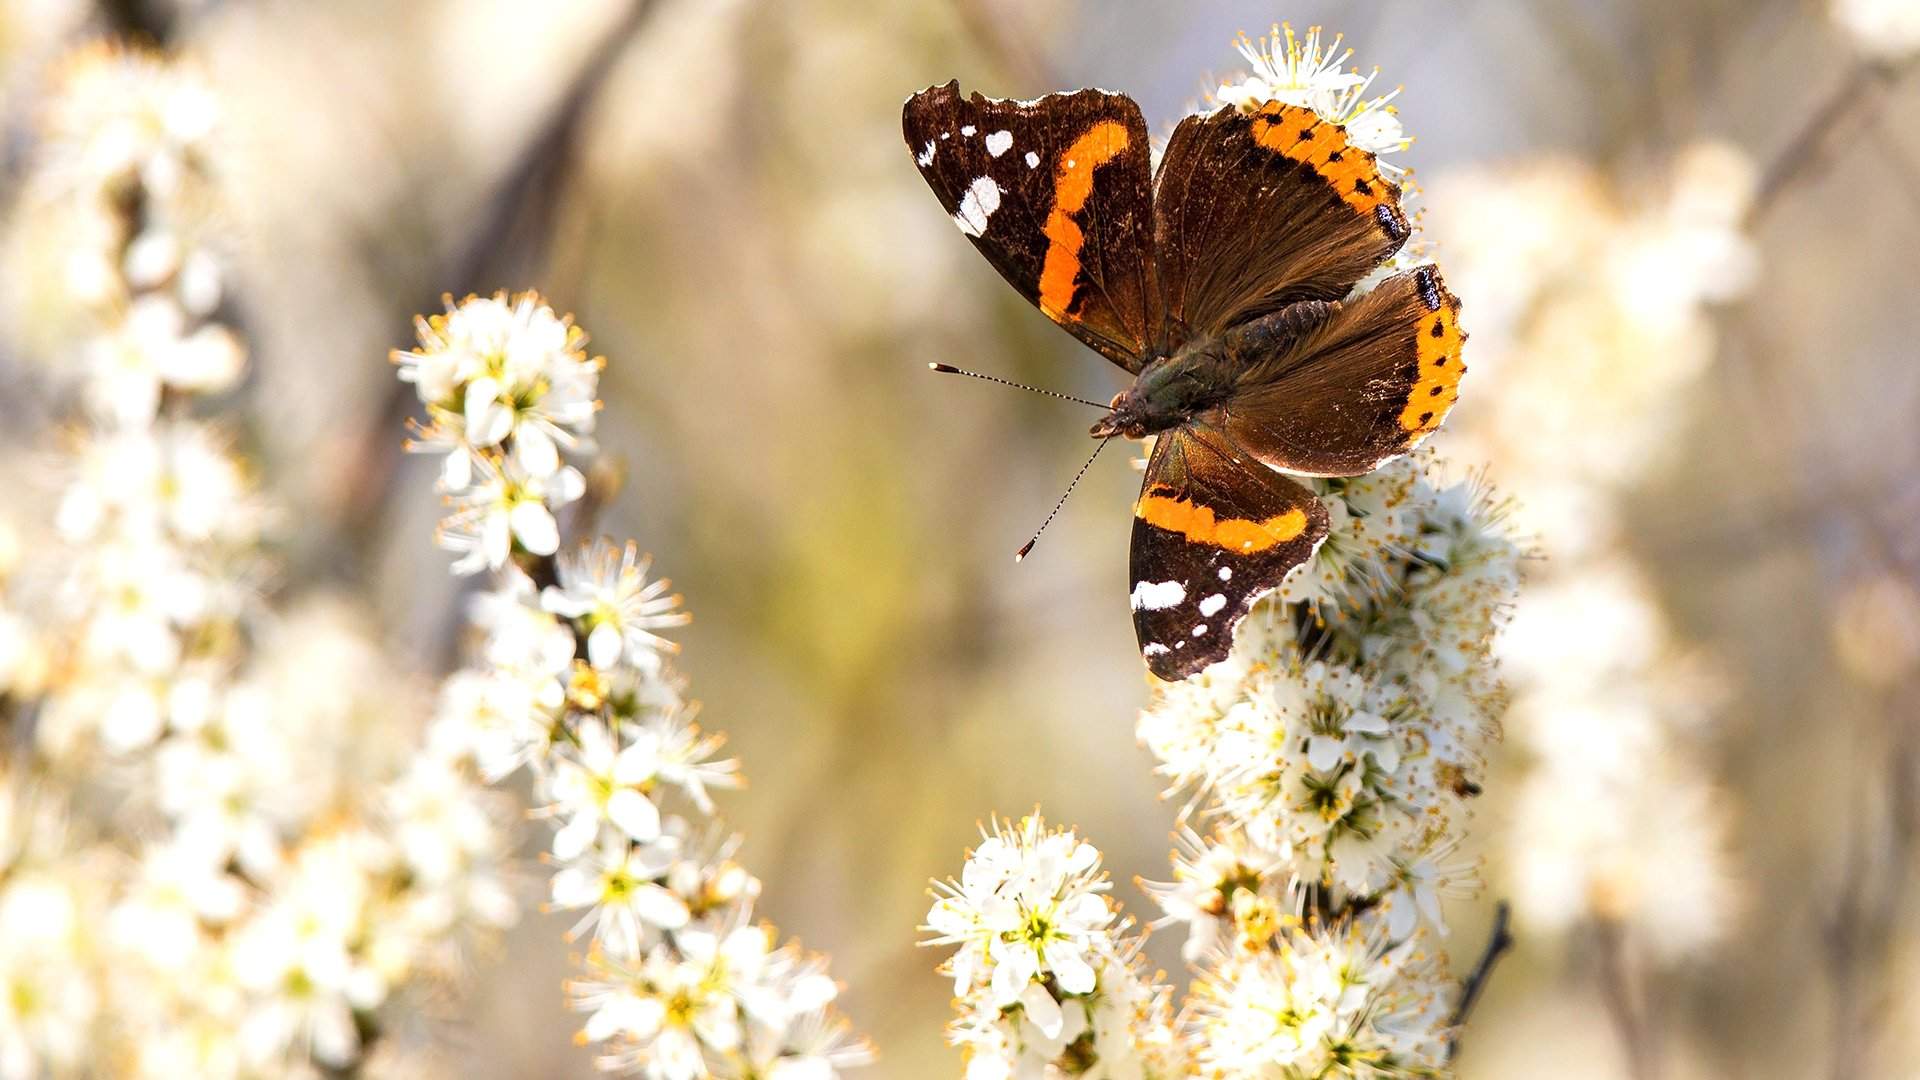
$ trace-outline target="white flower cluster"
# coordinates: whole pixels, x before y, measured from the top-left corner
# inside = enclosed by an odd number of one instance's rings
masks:
[[[1430,186],[1452,281],[1475,301],[1475,372],[1485,375],[1486,406],[1450,431],[1473,454],[1499,462],[1504,486],[1515,494],[1546,558],[1501,646],[1515,686],[1508,724],[1530,760],[1501,860],[1518,917],[1528,929],[1553,933],[1601,920],[1657,960],[1670,961],[1714,941],[1737,910],[1725,804],[1697,757],[1717,692],[1714,678],[1672,633],[1625,545],[1630,528],[1625,497],[1673,444],[1693,387],[1710,367],[1719,335],[1713,305],[1740,297],[1757,281],[1758,255],[1744,227],[1759,174],[1755,164],[1730,145],[1707,142],[1687,146],[1652,180],[1617,180],[1568,158],[1524,161],[1441,176]]]
[[[561,546],[555,511],[581,497],[585,486],[581,472],[562,461],[562,451],[590,451],[600,361],[585,356],[585,334],[530,293],[509,297],[504,293],[488,298],[470,297],[456,304],[449,297],[447,313],[418,320],[419,348],[393,353],[402,380],[413,384],[430,417],[408,449],[444,454],[439,483],[457,509],[443,523],[441,543],[461,555],[454,568],[460,574],[502,569],[515,549],[536,557],[553,556]]]
[[[60,65],[44,117],[44,151],[25,198],[34,212],[23,218],[16,293],[28,325],[60,328],[54,346],[38,350],[64,371],[77,366],[71,328],[85,326],[77,359],[84,372],[83,394],[96,417],[136,430],[154,421],[168,392],[209,393],[232,387],[244,367],[245,347],[232,329],[212,319],[223,298],[223,279],[212,240],[217,231],[210,168],[219,109],[209,86],[158,53],[101,44],[79,50]]]
[[[1251,68],[1239,81],[1221,84],[1213,95],[1214,101],[1249,113],[1272,101],[1313,110],[1328,121],[1343,125],[1351,145],[1380,156],[1405,149],[1411,144],[1391,103],[1400,91],[1369,97],[1368,92],[1379,70],[1363,75],[1357,68],[1342,72],[1341,67],[1353,54],[1353,49],[1341,50],[1341,35],[1323,46],[1321,27],[1310,27],[1304,39],[1297,36],[1290,25],[1274,25],[1269,36],[1255,41],[1242,34],[1236,45]],[[1397,172],[1399,167],[1382,159],[1382,171]]]
[[[1140,734],[1177,790],[1192,792],[1221,831],[1196,853],[1194,869],[1218,863],[1210,846],[1225,843],[1236,864],[1276,867],[1280,878],[1318,884],[1336,909],[1363,902],[1385,914],[1395,939],[1406,937],[1422,919],[1437,923],[1437,893],[1470,883],[1470,873],[1452,857],[1489,738],[1496,736],[1500,696],[1489,653],[1495,632],[1517,589],[1518,549],[1499,524],[1502,509],[1472,482],[1438,485],[1428,456],[1418,453],[1365,477],[1318,483],[1334,525],[1320,552],[1241,625],[1231,657],[1187,681],[1162,685],[1140,722]],[[1217,936],[1212,927],[1193,926],[1202,941]]]
[[[93,931],[108,900],[101,887],[102,874],[111,864],[111,852],[74,843],[60,807],[16,768],[0,769],[0,1075],[9,1078],[72,1074],[90,1060],[94,1026],[102,1011],[102,988],[96,972],[105,945]]]
[[[1428,944],[1447,933],[1440,901],[1476,890],[1475,866],[1457,854],[1503,701],[1491,654],[1493,639],[1517,592],[1520,551],[1501,524],[1504,509],[1475,482],[1439,483],[1428,455],[1416,454],[1363,478],[1317,482],[1334,526],[1319,554],[1241,624],[1231,657],[1184,682],[1159,685],[1139,733],[1207,833],[1184,832],[1172,882],[1149,886],[1169,921],[1186,925],[1186,957],[1203,966],[1197,1057],[1226,1076],[1279,1075],[1261,1069],[1297,1069],[1300,1076],[1415,1075],[1444,1065],[1446,972]]]
[[[193,76],[155,53],[99,45],[65,63],[48,110],[48,139],[27,190],[30,239],[61,238],[63,314],[89,344],[61,354],[81,389],[82,411],[44,560],[27,560],[7,596],[35,620],[4,619],[6,718],[31,744],[20,771],[0,779],[0,981],[0,1075],[305,1076],[362,1065],[369,1038],[415,1010],[403,990],[458,974],[467,944],[516,915],[503,875],[506,844],[498,796],[444,760],[409,753],[419,713],[402,677],[385,668],[371,628],[344,604],[313,598],[270,609],[255,590],[267,513],[229,436],[190,414],[239,377],[245,349],[215,317],[222,285],[210,226],[212,93]]]
[[[525,766],[553,824],[551,906],[580,914],[572,935],[589,937],[588,973],[569,987],[577,1006],[589,1013],[582,1040],[602,1044],[601,1067],[662,1080],[705,1078],[824,1080],[871,1057],[833,1008],[839,989],[815,959],[751,920],[760,883],[732,859],[733,843],[720,840],[709,790],[737,786],[736,763],[716,758],[722,740],[702,732],[664,656],[677,647],[656,633],[688,619],[634,547],[595,540],[563,552],[553,510],[579,494],[580,474],[558,452],[582,450],[592,425],[598,362],[584,358],[582,333],[532,294],[463,301],[420,327],[421,349],[397,354],[402,379],[415,383],[433,418],[414,445],[447,453],[441,479],[457,505],[441,536],[458,555],[455,572],[494,569],[493,588],[477,597],[471,618],[478,638],[472,664],[447,679],[433,726],[432,745],[495,781]]]
[[[1511,162],[1443,174],[1428,185],[1436,239],[1448,253],[1447,277],[1459,293],[1474,298],[1474,371],[1485,376],[1498,407],[1478,410],[1473,424],[1453,431],[1477,455],[1498,461],[1556,558],[1607,545],[1620,533],[1616,510],[1595,489],[1631,485],[1670,444],[1687,389],[1711,363],[1716,338],[1713,305],[1738,299],[1754,287],[1760,266],[1752,240],[1741,231],[1758,181],[1758,168],[1742,151],[1723,142],[1687,145],[1655,178],[1617,183],[1584,163],[1563,157]]]
[[[247,598],[240,582],[257,575],[247,563],[266,522],[244,469],[223,435],[163,404],[227,388],[239,378],[245,354],[236,334],[213,318],[222,290],[219,261],[205,240],[213,95],[197,78],[154,53],[98,44],[81,50],[60,65],[46,112],[46,138],[26,191],[29,229],[79,224],[59,234],[64,272],[53,279],[66,303],[46,312],[73,329],[54,358],[77,380],[90,422],[76,431],[54,525],[71,558],[53,597],[71,642],[64,660],[78,693],[57,696],[43,712],[36,734],[49,752],[83,751],[94,736],[118,753],[154,745],[166,729],[174,684],[185,677],[207,685],[225,680],[231,666],[222,652],[233,643]]]
[[[1290,925],[1274,936],[1270,946],[1232,950],[1201,976],[1194,991],[1192,1032],[1199,1075],[1226,1077],[1428,1077],[1443,1074],[1449,1022],[1445,962],[1413,940],[1393,945],[1375,920],[1342,921],[1332,926]]]
[[[941,970],[952,977],[961,1015],[949,1028],[949,1039],[967,1052],[967,1080],[1008,1080],[1061,1074],[1127,1080],[1177,1076],[1169,991],[1143,973],[1138,943],[1110,898],[1098,851],[1067,829],[1048,830],[1036,814],[1015,824],[995,822],[967,861],[960,879],[939,884],[925,926],[927,946],[956,946]]]

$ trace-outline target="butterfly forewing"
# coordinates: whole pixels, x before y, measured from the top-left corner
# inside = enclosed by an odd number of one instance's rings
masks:
[[[1129,371],[1136,371],[1162,320],[1152,258],[1151,157],[1144,119],[1137,105],[1125,96],[1089,89],[1022,102],[961,95],[956,81],[915,94],[904,107],[904,134],[921,172],[959,228],[1015,288],[1069,332]]]
[[[1230,326],[1300,300],[1338,301],[1366,274],[1401,247],[1409,233],[1396,186],[1382,177],[1373,154],[1350,146],[1343,129],[1305,108],[1271,102],[1249,115],[1232,106],[1184,119],[1173,132],[1162,160],[1155,189],[1157,267],[1174,338],[1218,334]]]
[[[1312,491],[1243,455],[1217,432],[1184,426],[1162,435],[1156,443],[1135,509],[1130,566],[1133,585],[1130,597],[1139,646],[1150,670],[1161,679],[1180,680],[1229,655],[1236,626],[1260,597],[1279,586],[1289,571],[1310,557],[1328,532],[1328,512]]]
[[[1464,371],[1458,299],[1449,292],[1435,267],[1424,266],[1389,277],[1364,295],[1329,305],[1316,305],[1309,324],[1292,317],[1306,305],[1298,305],[1237,328],[1228,339],[1259,355],[1216,421],[1236,443],[1270,466],[1312,476],[1347,476],[1363,474],[1404,453],[1438,428],[1455,402]]]

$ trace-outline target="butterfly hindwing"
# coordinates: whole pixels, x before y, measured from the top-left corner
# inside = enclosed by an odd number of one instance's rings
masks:
[[[1172,336],[1217,335],[1231,326],[1301,300],[1335,301],[1403,244],[1411,231],[1399,205],[1399,188],[1381,175],[1374,154],[1349,145],[1344,129],[1307,109],[1274,101],[1249,114],[1230,106],[1182,120],[1170,138],[1154,189],[1157,263]]]
[[[1139,371],[1140,357],[1161,326],[1161,312],[1152,256],[1152,201],[1150,151],[1144,117],[1131,98],[1094,89],[1051,95],[1029,102],[990,99],[978,93],[963,98],[956,81],[915,94],[904,107],[903,132],[921,172],[955,222],[1009,282],[1054,321],[1128,371]]]
[[[1216,421],[1235,442],[1272,467],[1311,476],[1351,476],[1367,472],[1406,452],[1438,428],[1455,401],[1464,367],[1458,299],[1449,292],[1435,267],[1423,266],[1389,277],[1367,293],[1335,304],[1298,304],[1230,331],[1228,343],[1253,357],[1237,391]]]
[[[1310,557],[1327,534],[1329,519],[1324,505],[1309,489],[1242,454],[1215,431],[1183,426],[1162,435],[1154,448],[1136,507],[1131,546],[1131,602],[1140,650],[1152,673],[1165,680],[1180,680],[1229,655],[1236,626],[1260,597],[1280,585],[1287,573]]]

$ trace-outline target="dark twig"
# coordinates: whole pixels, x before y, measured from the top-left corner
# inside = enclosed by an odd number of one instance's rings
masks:
[[[1447,1049],[1447,1058],[1450,1062],[1457,1054],[1464,1026],[1482,996],[1499,959],[1514,946],[1515,940],[1510,930],[1511,909],[1507,900],[1497,902],[1487,942],[1477,963],[1462,985],[1461,996],[1449,1019],[1450,1034]]]
[[[1654,1031],[1643,998],[1643,987],[1633,967],[1624,929],[1613,919],[1599,918],[1594,927],[1600,954],[1599,983],[1606,1010],[1627,1061],[1628,1075],[1637,1080],[1656,1080],[1662,1070],[1654,1043]]]
[[[1848,849],[1832,908],[1821,927],[1827,976],[1832,986],[1831,1007],[1832,1053],[1827,1074],[1836,1080],[1872,1074],[1877,1036],[1883,1028],[1889,963],[1913,880],[1913,860],[1920,823],[1920,792],[1916,792],[1916,763],[1920,761],[1920,733],[1913,727],[1915,682],[1911,678],[1887,697],[1884,710],[1888,745],[1878,751],[1885,760],[1886,806],[1878,816],[1864,805],[1854,808],[1855,825],[1847,833]],[[1883,551],[1876,553],[1890,572],[1899,572],[1898,559]]]
[[[1882,152],[1882,163],[1895,177],[1894,188],[1901,193],[1914,216],[1920,219],[1920,164],[1916,162],[1898,134],[1888,128],[1883,114],[1873,117],[1870,122],[1877,136]]]
[[[156,45],[166,44],[176,28],[177,14],[172,5],[159,0],[100,0],[99,11],[107,26],[113,33],[130,38],[143,39]]]
[[[1752,227],[1774,208],[1782,194],[1821,163],[1827,148],[1852,121],[1870,121],[1884,102],[1888,90],[1897,82],[1900,70],[1890,65],[1859,62],[1771,160],[1761,176],[1744,225]]]

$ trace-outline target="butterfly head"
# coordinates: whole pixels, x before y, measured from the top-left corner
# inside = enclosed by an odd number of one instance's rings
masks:
[[[1089,434],[1096,438],[1104,439],[1116,436],[1138,439],[1145,438],[1150,432],[1137,404],[1129,400],[1131,391],[1124,391],[1113,396],[1109,404],[1110,412],[1092,425]]]
[[[1110,400],[1110,412],[1093,425],[1089,433],[1098,439],[1117,435],[1137,439],[1162,432],[1190,421],[1195,415],[1226,400],[1231,395],[1231,379],[1211,350],[1191,349],[1169,357],[1157,358],[1143,367],[1133,384]]]

